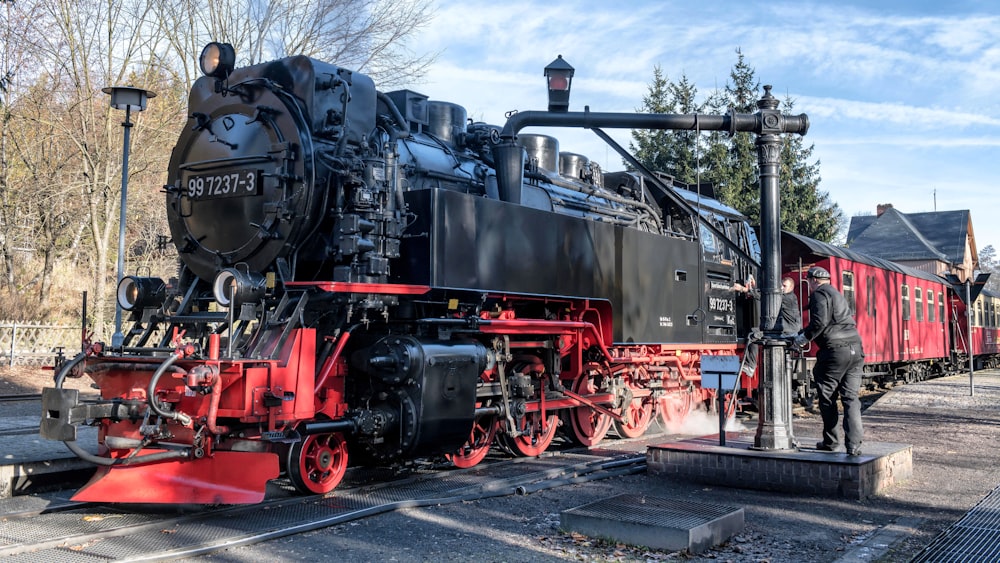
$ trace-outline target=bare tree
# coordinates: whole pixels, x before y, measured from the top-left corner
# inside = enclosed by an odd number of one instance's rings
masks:
[[[430,0],[267,0],[256,2],[225,0],[166,0],[156,5],[158,19],[171,48],[170,59],[182,65],[184,79],[189,85],[197,76],[197,59],[203,46],[212,40],[233,44],[240,64],[254,64],[290,55],[305,55],[328,61],[350,69],[364,72],[383,85],[397,84],[422,76],[433,59],[433,54],[417,55],[406,50],[407,40],[429,22],[433,15]]]
[[[96,307],[92,308],[99,334],[107,317],[109,265],[113,263],[120,195],[121,116],[112,111],[101,88],[108,85],[121,85],[129,79],[145,76],[133,70],[146,68],[157,46],[157,38],[149,33],[149,3],[137,0],[36,0],[32,28],[23,39],[44,64],[37,67],[34,83],[46,86],[38,97],[44,97],[42,110],[32,112],[26,108],[24,118],[49,131],[48,139],[60,139],[60,143],[49,142],[47,155],[60,157],[38,159],[40,144],[29,145],[27,135],[22,160],[38,182],[48,182],[50,205],[44,205],[45,198],[37,198],[36,212],[40,244],[47,246],[42,255],[49,256],[65,232],[74,232],[74,221],[85,220],[93,292]],[[54,210],[59,207],[70,210],[69,200],[82,202],[84,212],[63,220]],[[43,266],[43,291],[49,291],[44,278],[52,273]],[[144,128],[135,127],[135,136],[140,143]],[[72,198],[66,198],[63,189],[73,189]]]
[[[16,172],[11,164],[10,146],[14,137],[12,133],[14,115],[11,107],[17,98],[18,78],[23,68],[26,55],[21,39],[25,36],[32,14],[15,7],[13,2],[5,1],[0,12],[0,42],[3,46],[0,56],[0,272],[0,285],[9,291],[13,291],[16,285],[15,276],[14,247],[15,243],[10,236],[18,222],[18,211],[17,198],[14,192],[19,186],[14,177]]]
[[[88,290],[93,304],[89,309],[98,337],[107,337],[112,302],[121,189],[123,113],[110,108],[102,87],[128,85],[157,92],[145,112],[131,114],[126,271],[172,269],[171,257],[155,251],[159,234],[167,232],[162,190],[172,146],[186,120],[187,91],[198,74],[197,59],[204,44],[214,39],[234,44],[241,65],[293,54],[308,55],[368,73],[385,85],[420,76],[433,57],[410,54],[405,42],[431,18],[431,0],[20,0],[0,0],[0,220],[0,289],[0,316],[21,302],[21,311],[41,297],[53,307],[30,310],[39,314],[69,307],[67,298],[49,299],[49,295]],[[86,273],[57,275],[76,267]]]

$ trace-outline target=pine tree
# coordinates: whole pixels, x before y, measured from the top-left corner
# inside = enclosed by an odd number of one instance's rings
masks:
[[[631,132],[633,140],[628,147],[637,160],[652,171],[668,171],[672,163],[672,150],[674,143],[672,132],[665,130],[636,129]],[[658,64],[653,70],[653,80],[648,89],[648,93],[643,98],[641,107],[635,110],[640,113],[674,113],[675,106],[672,102],[670,95],[671,85]],[[626,168],[632,169],[626,161]]]
[[[671,162],[665,170],[675,178],[688,184],[696,184],[699,179],[697,163],[699,136],[697,131],[673,131],[673,145],[670,152]],[[670,84],[671,101],[676,113],[685,114],[698,113],[701,109],[696,102],[697,89],[684,74],[676,83]]]
[[[651,170],[665,172],[685,183],[712,183],[720,201],[740,211],[754,224],[760,224],[760,197],[756,139],[752,133],[736,133],[732,138],[725,132],[633,130],[630,147],[638,160]],[[820,161],[811,162],[814,146],[805,144],[801,135],[784,135],[782,141],[779,183],[781,228],[826,242],[832,241],[845,223],[843,212],[825,191],[820,190]],[[701,105],[696,102],[697,89],[684,75],[675,84],[669,81],[659,66],[654,67],[653,81],[639,111],[654,113],[697,113],[724,114],[730,111],[750,114],[758,112],[759,83],[740,49],[736,49],[738,58],[725,88],[713,91]],[[794,107],[794,100],[785,98],[781,112],[789,114]]]
[[[730,139],[727,132],[721,131],[712,131],[702,135],[702,152],[700,160],[702,168],[702,182],[711,183],[715,188],[716,195],[721,201],[726,202],[724,194],[727,186],[731,185],[730,170]],[[729,109],[729,103],[724,91],[716,90],[707,98],[704,108],[705,113],[718,115],[725,114]]]
[[[746,215],[752,224],[760,224],[760,200],[758,175],[757,153],[753,134],[746,132],[738,132],[730,139],[728,166],[724,184],[719,186],[719,196],[722,201]],[[756,78],[754,69],[747,63],[741,49],[736,49],[738,60],[730,75],[731,83],[727,82],[725,89],[725,96],[730,108],[738,113],[753,113],[757,111],[756,102],[759,97],[759,82]]]
[[[991,274],[984,288],[995,293],[1000,293],[1000,260],[998,260],[996,250],[992,245],[988,245],[978,250],[979,270],[982,272],[986,272]]]
[[[815,145],[805,146],[803,137],[799,135],[783,134],[780,167],[780,220],[782,229],[807,236],[825,242],[831,242],[840,230],[845,220],[843,213],[837,204],[831,201],[828,193],[819,189],[821,179],[819,171],[820,161],[810,163]],[[795,102],[787,96],[783,103],[782,111],[790,115]]]
[[[698,137],[695,131],[649,130],[635,129],[632,133],[633,140],[630,144],[630,148],[638,161],[652,171],[663,172],[682,182],[693,184],[698,180],[696,157]],[[702,109],[696,102],[697,89],[684,74],[677,83],[670,83],[658,65],[654,69],[654,78],[647,95],[643,97],[643,106],[636,111],[646,113],[665,113],[679,114],[699,113]]]

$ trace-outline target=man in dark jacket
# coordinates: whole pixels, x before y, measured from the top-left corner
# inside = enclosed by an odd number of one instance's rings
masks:
[[[836,402],[839,396],[844,412],[843,431],[847,454],[854,456],[860,455],[863,436],[859,391],[862,379],[863,350],[860,336],[846,300],[830,283],[830,273],[822,267],[811,267],[807,273],[811,294],[809,307],[810,313],[809,323],[796,338],[796,344],[803,348],[809,341],[815,341],[820,348],[813,373],[818,392],[820,411],[823,423],[823,440],[815,446],[820,451],[837,451],[839,447],[837,432],[838,410]]]
[[[781,302],[778,321],[776,328],[780,328],[781,336],[794,336],[802,329],[802,318],[797,297],[794,293],[795,281],[790,277],[785,276],[782,280],[782,289]]]
[[[802,319],[797,297],[794,293],[795,282],[792,278],[787,276],[782,279],[782,290],[780,310],[775,327],[783,337],[795,336],[802,328]],[[742,374],[750,378],[754,377],[760,349],[760,343],[751,339],[747,344],[745,357],[741,369]],[[751,299],[755,314],[754,319],[759,318],[760,300],[760,294],[751,275],[746,285],[734,284],[735,292],[744,294],[747,298]]]

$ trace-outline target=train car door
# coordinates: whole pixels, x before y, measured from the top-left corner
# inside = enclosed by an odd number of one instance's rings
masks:
[[[908,280],[905,276],[901,276],[900,294],[901,320],[897,349],[897,354],[895,358],[900,361],[904,361],[909,359],[910,338],[911,319],[912,313],[910,292],[911,288]]]
[[[875,277],[869,273],[864,276],[865,283],[864,288],[865,301],[864,314],[866,320],[863,333],[861,332],[863,342],[865,347],[866,361],[872,363],[877,363],[884,352],[884,344],[881,337],[880,325],[878,317],[877,296],[875,288]]]
[[[873,357],[869,362],[874,363],[886,363],[901,360],[901,345],[903,341],[900,310],[902,301],[900,279],[894,272],[881,268],[873,268],[871,279],[871,290],[873,294],[876,338],[872,341],[873,349]],[[866,347],[869,342],[865,341]]]

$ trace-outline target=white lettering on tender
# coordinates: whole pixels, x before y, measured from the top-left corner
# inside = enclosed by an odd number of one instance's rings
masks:
[[[730,299],[714,297],[709,297],[709,309],[714,311],[733,312],[734,310],[734,301]]]

